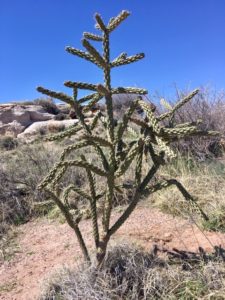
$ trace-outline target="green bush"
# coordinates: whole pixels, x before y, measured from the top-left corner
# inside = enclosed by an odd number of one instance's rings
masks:
[[[10,150],[15,149],[18,145],[18,141],[14,138],[10,136],[3,136],[1,137],[0,138],[0,150]]]
[[[58,115],[60,111],[56,104],[54,102],[52,98],[42,99],[41,98],[39,99],[34,100],[34,102],[37,106],[38,105],[42,106],[45,111],[51,114]]]

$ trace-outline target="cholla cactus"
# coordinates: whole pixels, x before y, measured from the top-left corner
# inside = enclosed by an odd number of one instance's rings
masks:
[[[170,160],[175,158],[176,154],[170,147],[170,143],[184,137],[196,135],[213,135],[215,132],[201,132],[195,124],[180,124],[172,128],[164,127],[161,122],[167,118],[172,120],[175,112],[199,92],[196,90],[176,104],[173,108],[168,105],[169,111],[161,115],[156,115],[153,108],[147,103],[142,100],[142,95],[147,94],[147,90],[142,88],[122,87],[111,87],[111,69],[138,61],[144,57],[143,52],[129,57],[124,52],[114,60],[110,60],[110,35],[129,15],[129,11],[123,11],[116,17],[111,19],[107,25],[103,21],[100,15],[96,13],[95,18],[97,22],[96,27],[101,34],[84,33],[83,45],[86,51],[79,50],[71,47],[66,47],[66,51],[82,58],[101,68],[104,74],[104,84],[66,81],[65,85],[73,90],[72,96],[57,92],[41,87],[36,88],[39,92],[68,103],[75,112],[79,120],[78,124],[64,132],[48,138],[48,140],[55,140],[76,135],[78,131],[84,130],[79,142],[65,148],[58,162],[49,173],[39,186],[40,189],[47,191],[63,213],[68,223],[76,233],[82,251],[86,260],[91,260],[78,224],[82,218],[82,214],[76,206],[71,207],[68,201],[68,197],[71,191],[75,192],[88,200],[90,204],[90,211],[93,229],[93,237],[96,249],[96,259],[99,266],[105,256],[108,242],[112,236],[126,220],[135,208],[142,194],[151,193],[175,184],[185,198],[203,218],[207,218],[203,211],[199,208],[195,200],[185,189],[181,184],[174,179],[166,180],[150,185],[151,181],[160,167]],[[85,169],[89,185],[89,193],[74,185],[67,186],[59,195],[56,188],[66,170],[72,167],[77,167]],[[130,188],[134,189],[133,199],[115,223],[110,225],[111,215],[115,191]],[[121,94],[137,94],[137,98],[115,127],[112,95]],[[101,162],[101,166],[90,163],[84,155],[76,155],[80,158],[72,160],[66,159],[69,153],[89,146],[93,147]],[[99,102],[101,98],[105,98],[106,106],[106,117],[99,111],[93,119],[92,123],[87,124],[84,114]],[[136,165],[134,183],[131,188],[121,181],[133,161]],[[128,129],[131,121],[140,127],[140,134],[138,134],[130,144],[124,138]],[[104,177],[107,183],[105,189],[101,194],[97,193],[97,183],[95,178],[99,176]],[[94,134],[94,130],[98,125],[100,121],[105,124],[106,136],[101,137]],[[142,168],[143,164],[143,156],[148,154],[152,162],[147,173],[143,174]],[[99,53],[92,45],[89,40],[103,43],[103,54]],[[145,119],[133,117],[135,110],[141,108],[145,113]],[[78,89],[94,91],[87,96],[78,99]],[[103,210],[100,223],[97,207],[100,199],[103,203]]]

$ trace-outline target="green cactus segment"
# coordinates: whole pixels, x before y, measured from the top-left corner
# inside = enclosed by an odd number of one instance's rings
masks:
[[[154,115],[154,114],[148,104],[141,100],[139,100],[139,104],[146,113],[147,117],[149,121],[149,123],[148,121],[150,127],[152,127],[154,131],[158,134],[162,133],[161,132],[161,128],[157,120]]]
[[[90,262],[90,257],[85,243],[83,237],[77,224],[75,220],[75,223],[73,217],[71,214],[69,210],[63,203],[55,194],[55,193],[48,189],[45,190],[54,201],[60,209],[65,217],[68,224],[74,231],[78,240],[78,242],[82,251],[83,254],[86,261]]]
[[[118,56],[118,57],[114,59],[111,63],[112,64],[116,63],[118,61],[123,60],[127,58],[127,53],[123,52]]]
[[[166,154],[168,158],[172,159],[176,157],[176,154],[174,152],[167,144],[164,140],[157,136],[155,137],[158,145],[161,151],[162,151]]]
[[[160,104],[166,108],[167,110],[171,111],[173,109],[171,105],[170,106],[170,102],[169,104],[163,97],[160,101]]]
[[[93,108],[103,97],[101,94],[96,94],[88,104],[83,108],[83,112],[87,112]]]
[[[108,175],[107,173],[96,166],[85,161],[75,160],[71,160],[69,161],[65,161],[61,163],[63,167],[64,164],[66,167],[70,167],[75,166],[83,168],[88,169],[96,174],[100,176],[107,177]]]
[[[141,182],[142,176],[142,170],[143,154],[143,145],[140,149],[140,150],[136,157],[136,163],[135,176],[136,186],[139,186]]]
[[[169,136],[186,136],[190,135],[194,133],[198,130],[196,126],[189,126],[189,127],[173,128],[163,128],[163,133]]]
[[[93,93],[91,94],[90,94],[81,98],[77,101],[80,105],[81,104],[90,100],[94,98],[98,95],[100,94],[98,93]]]
[[[75,192],[82,197],[90,201],[91,201],[91,197],[88,193],[77,187],[73,185],[71,187],[70,185],[70,190],[68,191],[73,191]],[[65,196],[65,193],[64,194]]]
[[[145,89],[138,88],[126,87],[120,87],[116,88],[112,88],[111,93],[114,94],[132,94],[145,95],[149,92]]]
[[[62,166],[57,168],[57,172],[55,178],[54,176],[53,180],[48,184],[52,187],[53,191],[60,180],[61,180],[67,169],[67,167],[66,166]]]
[[[89,183],[90,192],[91,196],[90,202],[91,216],[93,228],[93,232],[96,248],[98,247],[99,241],[99,236],[98,221],[97,208],[96,199],[97,201],[96,192],[96,186],[95,179],[90,170],[88,169],[86,169],[87,176]],[[82,157],[83,160],[86,160],[84,159],[86,158]]]
[[[86,147],[91,145],[90,141],[86,140],[88,141],[82,141],[77,143],[73,145],[70,145],[65,148],[64,149],[60,157],[60,161],[64,160],[67,154],[68,154],[73,151]]]
[[[73,105],[73,98],[61,92],[57,92],[44,88],[40,86],[38,88],[37,86],[37,91],[41,93],[51,97],[54,98],[61,100],[64,102],[69,103],[67,104]]]
[[[116,67],[129,64],[140,60],[144,58],[144,53],[139,53],[141,54],[138,54],[124,58],[121,58],[116,60],[112,62],[111,62],[110,66],[112,67]]]
[[[147,187],[145,190],[145,192],[149,193],[153,193],[162,189],[175,185],[179,191],[180,191],[183,196],[193,208],[196,213],[202,218],[205,220],[209,220],[207,216],[202,210],[199,206],[196,201],[188,192],[183,186],[181,183],[174,179],[168,179],[170,180],[165,180],[156,184],[152,186]]]
[[[82,44],[95,60],[101,68],[103,68],[107,67],[105,60],[102,57],[100,53],[99,55],[99,52],[90,44],[88,40],[84,39],[83,38]]]
[[[131,116],[130,121],[143,128],[149,128],[149,127],[148,123],[141,119],[132,117]]]
[[[113,31],[115,29],[119,26],[121,22],[125,20],[130,14],[130,12],[123,10],[118,16],[112,19],[111,20],[108,25],[107,28],[109,32]]]
[[[53,168],[39,186],[39,189],[45,188],[45,187],[53,182],[54,182],[55,179],[57,175],[57,173],[62,167],[65,173],[68,167],[76,166],[79,167],[83,168],[88,169],[98,175],[101,176],[107,177],[108,175],[107,173],[96,166],[87,162],[88,161],[76,160],[70,160],[68,161],[61,161],[54,166]]]
[[[107,189],[105,198],[104,211],[103,215],[103,219],[102,226],[103,224],[104,235],[108,235],[107,234],[109,227],[111,213],[112,207],[112,203],[114,195],[114,176],[112,175],[108,177],[107,185]]]
[[[84,135],[80,137],[82,138],[80,139],[83,139],[91,142],[96,143],[103,147],[108,147],[112,148],[113,146],[109,141],[99,136],[95,135]]]
[[[129,151],[124,162],[123,162],[119,168],[116,172],[115,174],[117,178],[118,177],[119,177],[123,175],[127,170],[132,162],[134,158],[137,154],[140,148],[140,147],[139,143],[137,143],[133,145]]]
[[[199,89],[196,89],[187,96],[182,99],[168,112],[161,115],[157,118],[159,122],[160,121],[161,121],[165,119],[166,118],[170,117],[180,108],[192,99],[199,91]]]
[[[96,26],[95,24],[96,29],[98,29],[104,32],[108,31],[107,30],[107,29],[100,15],[99,14],[95,14],[95,18],[97,22]]]
[[[90,90],[97,91],[97,85],[91,84],[90,83],[78,82],[67,81],[63,83],[65,84],[64,85],[67,87],[74,88],[85,89]]]
[[[103,38],[101,36],[87,32],[84,32],[83,35],[86,39],[89,39],[95,41],[103,41]]]
[[[123,134],[127,127],[129,120],[134,112],[136,107],[137,107],[138,101],[138,100],[134,101],[133,101],[130,107],[125,113],[122,120],[119,125],[117,133],[117,139],[118,141],[122,138]]]
[[[43,139],[46,141],[55,141],[63,139],[66,137],[70,137],[72,136],[83,129],[84,128],[79,125],[81,124],[75,124],[75,125],[60,133],[46,137],[46,138]]]
[[[93,63],[99,67],[102,68],[101,63],[100,65],[93,56],[88,53],[78,49],[68,46],[67,45],[66,50],[67,52],[71,54],[75,55],[84,59],[88,61]]]
[[[102,115],[100,111],[94,116],[94,118],[93,119],[90,127],[91,131],[93,131],[97,125],[99,120],[101,116]]]
[[[98,92],[102,95],[108,97],[110,97],[110,91],[103,85],[99,84],[97,88]]]

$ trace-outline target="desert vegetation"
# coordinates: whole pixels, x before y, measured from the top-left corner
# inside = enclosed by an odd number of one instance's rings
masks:
[[[110,240],[131,215],[140,202],[144,202],[147,209],[156,208],[168,214],[185,219],[191,219],[202,230],[225,232],[225,188],[224,165],[225,101],[224,92],[216,92],[205,89],[190,91],[177,91],[177,101],[166,100],[161,97],[154,103],[147,98],[147,90],[141,88],[111,87],[111,69],[138,61],[144,57],[143,52],[129,57],[124,52],[114,60],[110,59],[110,35],[129,15],[128,11],[123,11],[106,25],[99,14],[95,15],[96,27],[101,34],[84,33],[83,45],[87,52],[70,47],[66,48],[67,52],[87,60],[103,70],[104,83],[100,84],[66,81],[65,85],[73,90],[72,96],[38,86],[38,91],[50,97],[49,99],[40,99],[34,103],[40,105],[49,113],[55,114],[55,120],[62,120],[73,115],[80,121],[69,128],[54,126],[48,128],[49,135],[42,136],[25,145],[10,137],[0,138],[0,200],[0,232],[1,258],[3,262],[13,256],[13,232],[9,229],[36,218],[45,217],[67,222],[76,234],[85,261],[74,270],[66,268],[59,272],[45,283],[40,299],[223,299],[225,291],[224,276],[225,250],[217,244],[213,253],[207,253],[200,246],[197,253],[186,251],[159,249],[156,245],[151,252],[129,245],[119,245],[107,251]],[[92,228],[92,239],[94,250],[88,246],[80,225],[84,219],[90,219]],[[90,40],[103,43],[103,56],[91,45]],[[53,102],[52,98],[60,99],[69,105],[62,110]],[[81,98],[78,97],[79,89],[92,90],[91,94]],[[111,218],[115,207],[121,213],[116,220]],[[90,120],[84,116],[91,109],[96,115]]]

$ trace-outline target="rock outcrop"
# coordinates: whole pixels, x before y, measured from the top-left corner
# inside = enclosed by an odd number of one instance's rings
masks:
[[[31,125],[28,127],[21,133],[17,135],[17,138],[26,140],[31,138],[37,135],[42,135],[46,134],[59,132],[77,123],[79,121],[76,119],[74,120],[63,120],[59,121],[55,120],[51,120],[36,122]]]
[[[25,129],[26,128],[35,122],[50,120],[54,118],[54,115],[47,113],[41,106],[33,105],[8,104],[4,104],[6,105],[0,105],[0,134],[3,135],[11,135],[16,137],[18,134],[22,133]]]
[[[75,119],[56,120],[57,116],[46,112],[42,106],[34,105],[22,105],[18,103],[16,104],[0,104],[0,135],[7,135],[15,137],[22,139],[26,141],[32,141],[38,135],[53,134],[61,131],[73,125],[79,121]],[[94,111],[89,112],[84,114],[87,122],[94,116]]]

